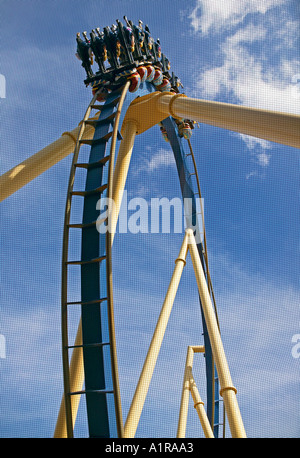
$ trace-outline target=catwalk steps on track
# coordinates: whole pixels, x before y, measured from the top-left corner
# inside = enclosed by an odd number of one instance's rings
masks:
[[[71,397],[84,394],[88,416],[89,437],[110,437],[115,426],[111,424],[110,413],[112,403],[109,397],[115,395],[111,380],[107,379],[107,374],[112,372],[106,368],[111,364],[109,353],[103,349],[111,347],[109,327],[107,319],[108,307],[108,298],[106,292],[105,268],[99,268],[106,260],[104,237],[97,230],[97,215],[96,202],[107,193],[107,184],[104,171],[108,166],[110,159],[108,147],[112,137],[118,104],[121,96],[120,89],[108,95],[104,104],[98,104],[92,101],[82,124],[82,130],[76,144],[72,167],[67,200],[68,215],[65,219],[63,256],[62,309],[64,377],[68,437],[73,437],[74,426],[71,411]],[[84,389],[71,390],[69,366],[70,362],[70,351],[79,351],[83,351],[83,357],[85,376],[85,384]],[[69,307],[77,305],[81,310],[82,334],[82,341],[69,344],[67,317]],[[69,270],[78,265],[81,271],[81,296],[78,300],[68,299],[68,280]],[[68,248],[72,229],[81,230],[81,259],[69,260]],[[73,198],[83,198],[83,213],[81,222],[70,222],[70,217]],[[81,169],[86,171],[85,189],[73,190],[76,172]],[[94,136],[91,140],[84,137],[85,126],[91,126],[95,128]],[[84,146],[90,148],[89,154],[81,153],[81,161],[78,161],[80,149]],[[90,118],[91,110],[99,110],[99,118]],[[117,139],[122,140],[121,132],[117,132]]]

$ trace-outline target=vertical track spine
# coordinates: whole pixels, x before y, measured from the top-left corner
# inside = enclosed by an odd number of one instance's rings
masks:
[[[115,332],[114,321],[113,292],[112,265],[112,235],[110,231],[107,231],[106,236],[106,270],[108,306],[109,322],[109,330],[111,346],[111,357],[112,375],[114,390],[116,419],[117,427],[118,437],[122,438],[124,434],[124,429],[120,393],[117,357]],[[112,197],[113,175],[115,156],[115,151],[120,117],[124,101],[131,82],[127,82],[123,88],[116,115],[110,153],[110,157],[108,173],[108,186],[107,190],[108,202],[111,202]],[[109,209],[109,214],[111,214],[111,209]]]
[[[65,410],[64,418],[66,423],[66,434],[68,438],[72,438],[74,426],[72,415],[72,403],[70,394],[71,390],[70,381],[69,356],[68,329],[68,312],[67,308],[68,298],[68,266],[69,228],[72,199],[72,193],[74,184],[76,168],[75,165],[77,162],[81,145],[80,142],[84,133],[87,121],[97,98],[98,94],[95,94],[90,103],[83,118],[74,151],[69,178],[65,211],[63,237],[62,262],[62,277],[61,300],[61,322],[62,344],[62,361],[63,369],[64,391],[63,401],[65,405],[60,408]],[[79,328],[77,336],[79,340],[81,338],[80,334],[81,328]],[[60,428],[64,428],[63,424]]]
[[[119,138],[118,127],[123,103],[130,85],[128,81],[121,90],[121,94],[106,106],[116,107],[115,113],[107,118],[108,122],[113,123],[113,132],[103,138],[105,144],[111,137],[111,143],[109,156],[100,161],[99,164],[82,164],[77,162],[81,145],[87,143],[91,145],[101,142],[101,140],[84,141],[83,136],[86,125],[93,125],[96,131],[98,121],[89,119],[91,109],[102,108],[106,105],[95,105],[98,94],[94,96],[87,109],[81,125],[73,155],[68,187],[65,214],[63,237],[62,272],[61,311],[62,350],[64,388],[64,396],[63,403],[66,434],[67,438],[73,438],[76,413],[81,393],[90,396],[94,393],[101,396],[108,394],[114,394],[115,415],[118,437],[123,437],[123,425],[117,359],[114,323],[111,248],[111,235],[108,231],[105,237],[106,255],[102,258],[106,259],[107,300],[108,308],[108,322],[109,342],[92,344],[85,343],[82,334],[82,320],[80,320],[75,345],[69,345],[68,330],[68,305],[77,304],[90,307],[98,302],[100,307],[102,300],[85,302],[83,300],[75,302],[68,302],[68,264],[84,264],[92,262],[101,262],[101,258],[88,261],[68,261],[69,253],[69,231],[71,227],[77,227],[83,229],[94,224],[70,224],[70,218],[73,195],[81,195],[85,198],[91,191],[74,193],[73,188],[77,168],[87,167],[87,171],[95,166],[103,165],[108,161],[108,181],[106,187],[107,197],[112,195],[113,173],[116,143]],[[98,347],[102,349],[106,345],[110,345],[110,352],[113,390],[101,389],[79,389],[73,390],[70,374],[71,366],[69,362],[69,350],[73,348],[73,352],[82,352],[86,349]],[[56,437],[62,436],[56,433]]]

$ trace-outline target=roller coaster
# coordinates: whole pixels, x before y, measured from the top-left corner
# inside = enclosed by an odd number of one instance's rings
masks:
[[[222,342],[216,302],[209,267],[203,209],[197,210],[196,199],[202,197],[191,136],[196,123],[204,123],[295,147],[300,145],[299,116],[262,110],[224,103],[189,98],[182,92],[183,86],[179,78],[172,72],[169,60],[161,51],[160,39],[154,40],[148,28],[140,20],[136,26],[124,16],[124,24],[119,21],[110,27],[92,29],[89,38],[85,32],[76,35],[77,55],[85,71],[84,85],[91,88],[92,98],[79,125],[72,132],[64,132],[59,139],[0,177],[1,201],[71,153],[73,154],[67,193],[63,231],[61,305],[62,360],[64,387],[54,437],[74,437],[74,427],[81,396],[85,396],[88,431],[91,438],[134,437],[141,415],[183,269],[190,253],[197,284],[202,322],[199,327],[204,336],[204,346],[188,346],[186,364],[182,370],[183,380],[177,437],[185,437],[190,393],[206,437],[217,438],[224,434],[225,415],[233,437],[247,437],[242,419]],[[112,247],[135,138],[157,125],[173,152],[179,179],[182,198],[192,200],[191,212],[185,215],[186,229],[170,283],[126,420],[123,420],[119,380],[114,312],[112,257]],[[192,371],[194,353],[205,353],[206,397],[206,409],[200,396]],[[76,300],[69,297],[68,286],[70,270],[80,266],[81,294]],[[69,309],[77,306],[81,314],[75,341],[69,342]],[[70,259],[70,241],[73,231],[81,231],[81,259]],[[82,219],[76,223],[70,221],[73,202],[77,199],[83,200]],[[74,185],[78,170],[86,170],[85,188],[77,190]],[[107,216],[99,219],[99,202],[105,198],[109,202]],[[202,240],[196,240],[194,227],[202,227]],[[95,63],[98,70],[92,70]]]

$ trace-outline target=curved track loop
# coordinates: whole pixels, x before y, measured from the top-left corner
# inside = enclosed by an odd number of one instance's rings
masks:
[[[64,224],[62,271],[62,334],[65,410],[67,437],[73,437],[74,423],[81,393],[85,395],[89,437],[123,437],[123,425],[119,386],[114,324],[112,271],[111,256],[112,235],[109,230],[100,234],[97,229],[97,219],[99,215],[97,203],[102,196],[111,197],[112,191],[113,173],[117,140],[122,138],[118,128],[122,123],[129,105],[136,97],[145,95],[156,90],[151,83],[143,83],[136,94],[128,92],[128,84],[107,95],[104,103],[100,105],[95,103],[99,93],[94,96],[84,116],[74,152],[69,181]],[[183,199],[187,197],[192,198],[193,222],[197,216],[195,196],[201,197],[198,175],[191,145],[189,141],[190,153],[186,154],[176,123],[171,116],[161,122],[167,132],[176,161]],[[211,349],[203,314],[202,315],[206,354],[207,396],[208,416],[214,428],[215,437],[218,436],[219,419],[218,379],[215,375]],[[68,269],[74,265],[80,265],[81,273],[81,298],[77,301],[68,302]],[[74,356],[83,359],[83,375],[85,387],[72,392],[70,354],[72,348]],[[75,343],[71,347],[68,342],[68,307],[77,304],[81,309],[81,318]],[[81,260],[69,261],[69,232],[70,228],[79,228],[82,232]],[[71,206],[74,195],[84,199],[82,222],[78,224],[70,224]],[[206,241],[202,208],[204,247],[200,241],[198,248],[206,278],[215,303],[208,266]],[[85,191],[73,191],[75,173],[78,168],[87,169]],[[78,163],[78,154],[83,143],[91,146],[88,163]],[[84,132],[87,125],[95,127],[93,140],[84,139]],[[194,172],[190,173],[186,159],[192,155]],[[100,114],[90,119],[91,109],[100,110]],[[197,192],[193,190],[192,176],[196,176],[197,184]]]

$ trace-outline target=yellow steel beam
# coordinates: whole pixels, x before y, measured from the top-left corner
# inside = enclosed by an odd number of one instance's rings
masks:
[[[137,121],[138,127],[138,133],[142,133],[153,125],[161,121],[170,115],[176,118],[187,118],[192,120],[222,128],[293,147],[300,148],[300,116],[295,114],[284,113],[226,103],[191,98],[187,97],[183,94],[174,94],[166,92],[155,92],[148,95],[135,99],[127,111],[126,118]]]
[[[177,434],[177,438],[185,438],[188,409],[189,399],[189,393],[191,392],[192,398],[193,396],[194,405],[199,417],[205,437],[210,438],[214,438],[213,432],[206,413],[203,402],[198,391],[192,372],[194,352],[204,352],[205,350],[204,346],[189,346],[187,352],[182,393],[178,425]]]
[[[220,382],[220,394],[223,398],[224,403],[232,436],[233,437],[246,437],[246,435],[237,400],[236,395],[237,390],[233,385],[224,349],[209,292],[198,252],[194,235],[192,229],[186,229],[189,236],[189,244],[188,246],[193,265],[206,324],[211,345],[212,351],[218,374]]]
[[[111,235],[111,243],[113,243],[117,223],[120,209],[128,172],[131,159],[134,142],[137,131],[137,124],[134,120],[123,121],[122,130],[122,134],[123,138],[120,145],[119,149],[113,174],[112,199],[112,203],[110,219],[108,225]]]
[[[137,129],[137,134],[140,134],[157,124],[164,119],[169,116],[169,113],[165,114],[164,111],[160,107],[160,99],[165,97],[165,92],[156,91],[156,92],[147,94],[143,96],[135,98],[131,103],[127,110],[124,120],[123,125],[127,122],[132,121],[136,123]]]
[[[25,160],[5,173],[0,178],[0,201],[5,199],[44,172],[73,152],[80,129],[80,125],[70,132],[64,132],[61,137],[49,145]],[[85,138],[90,139],[94,136],[94,127],[86,124],[85,131]]]
[[[136,431],[142,411],[149,387],[160,349],[171,312],[182,273],[184,267],[186,263],[186,258],[188,246],[188,236],[186,235],[182,244],[179,255],[175,262],[175,266],[169,286],[150,345],[143,367],[135,392],[124,427],[124,437],[131,438],[135,436]]]
[[[212,101],[195,99],[187,97],[180,97],[167,94],[158,100],[159,109],[166,113],[174,114],[175,117],[185,117],[197,121],[263,139],[294,147],[300,147],[300,116],[298,115],[236,105]]]
[[[176,118],[185,118],[263,139],[293,147],[300,148],[300,115],[284,113],[212,101],[189,98],[184,95],[158,91],[141,97],[137,97],[131,104],[126,114],[125,121],[132,121],[137,124],[136,134],[140,134],[170,115]],[[66,132],[57,140],[10,170],[0,177],[0,201],[3,200],[65,157],[73,151],[79,130],[79,126],[70,132]],[[92,138],[94,130],[93,126],[86,126],[86,138]]]
[[[189,368],[188,366],[189,385],[191,393],[194,403],[194,407],[196,410],[198,414],[202,427],[204,434],[206,438],[214,438],[214,436],[212,428],[210,424],[204,407],[204,403],[201,398],[197,388],[196,383],[193,376],[192,370],[192,366],[190,366]],[[193,349],[191,349],[190,353],[194,353]]]
[[[191,355],[189,346],[188,349],[186,359],[185,369],[183,383],[179,415],[177,431],[177,438],[185,438],[186,434],[186,428],[188,412],[189,400],[190,390],[189,371],[188,367],[192,367],[193,357],[193,351]]]

